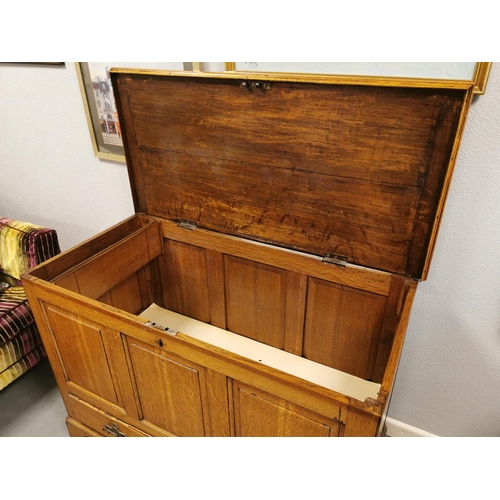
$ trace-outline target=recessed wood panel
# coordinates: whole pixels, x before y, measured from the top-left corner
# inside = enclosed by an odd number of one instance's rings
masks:
[[[47,312],[51,325],[51,330],[65,369],[67,380],[92,393],[114,403],[119,404],[111,374],[109,362],[103,341],[104,327],[72,313],[58,309],[52,306],[47,306]]]
[[[285,342],[286,274],[285,270],[247,260],[225,255],[226,304],[227,318],[227,329],[233,332],[278,348],[283,349]]]
[[[140,287],[137,274],[136,272],[117,285],[104,295],[98,298],[99,301],[108,304],[132,314],[139,314],[143,307]]]
[[[52,259],[44,265],[42,273],[39,277],[43,279],[52,280],[54,279],[102,251],[117,243],[121,240],[128,237],[143,227],[147,224],[146,217],[137,214],[114,226],[71,249],[71,252],[64,252],[59,255],[57,259]],[[38,276],[38,270],[34,271],[30,271],[34,276]]]
[[[161,238],[158,224],[154,223],[142,229],[136,233],[85,262],[74,271],[80,294],[90,298],[98,298],[154,259],[161,253]]]
[[[210,249],[206,249],[207,276],[211,315],[211,324],[220,328],[226,328],[226,315],[225,292],[224,265],[224,256],[222,253],[214,251]]]
[[[307,275],[288,271],[287,274],[287,285],[286,308],[285,344],[284,349],[288,352],[301,356],[302,354],[305,313],[305,309],[307,293],[307,283],[308,279]]]
[[[261,391],[234,382],[234,392],[233,396],[235,425],[235,435],[243,437],[324,437],[337,436],[339,432],[339,423],[321,416],[310,411]]]
[[[190,317],[209,323],[211,319],[207,279],[207,273],[205,249],[187,244],[165,239],[164,244],[164,254],[161,259],[163,299],[164,307],[171,310]]]
[[[136,386],[139,403],[142,410],[142,419],[178,436],[185,436],[198,437],[205,436],[205,429],[202,400],[202,391],[201,386],[205,383],[204,376],[204,368],[164,353],[129,337],[128,341],[133,374]]]
[[[312,360],[368,380],[372,379],[387,298],[383,296],[361,291],[314,278],[309,278],[304,339],[303,356]]]

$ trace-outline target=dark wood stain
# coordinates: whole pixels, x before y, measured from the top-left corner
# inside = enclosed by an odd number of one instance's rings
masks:
[[[114,83],[118,90],[120,115],[126,123],[124,134],[136,208],[149,214],[173,220],[188,219],[205,228],[320,255],[330,252],[346,255],[352,263],[419,278],[422,274],[434,220],[466,91],[446,89],[414,89],[274,82],[268,91],[242,89],[237,80],[184,78],[113,74]]]

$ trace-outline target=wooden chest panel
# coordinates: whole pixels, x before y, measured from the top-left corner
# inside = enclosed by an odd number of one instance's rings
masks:
[[[138,273],[136,272],[98,298],[98,301],[109,304],[121,310],[127,311],[137,315],[144,308],[144,297],[141,293],[140,279]]]
[[[205,372],[204,368],[170,354],[165,353],[135,339],[127,338],[131,369],[134,377],[141,414],[140,420],[150,423],[175,435],[180,436],[201,437],[207,435],[205,427],[204,410],[206,419],[207,410],[204,406],[202,396],[205,383]]]
[[[355,264],[420,278],[425,271],[440,204],[461,121],[471,95],[471,89],[370,87],[281,81],[271,82],[268,90],[241,88],[241,79],[196,78],[114,73],[113,78],[117,91],[131,179],[137,210],[170,220],[190,220],[207,229],[258,240],[319,255],[330,253],[345,255]]]
[[[341,178],[295,170],[226,162],[218,169],[202,158],[155,153],[152,158],[142,153],[143,170],[147,174],[145,188],[148,204],[144,208],[149,214],[173,220],[192,220],[202,227],[219,231],[224,220],[223,232],[251,238],[274,244],[286,241],[286,247],[321,255],[333,253],[349,256],[351,262],[375,268],[397,272],[404,272],[408,247],[417,213],[420,192],[418,188]],[[165,178],[164,164],[173,165],[169,170],[169,179]],[[211,203],[210,210],[200,211],[207,203]],[[269,200],[269,191],[275,195]],[[173,179],[176,187],[172,190]]]
[[[321,416],[284,400],[242,384],[237,383],[233,384],[233,396],[235,419],[235,435],[239,437],[338,437],[341,427],[338,422]]]
[[[163,294],[164,304],[167,309],[219,326],[244,336],[369,380],[381,381],[380,376],[374,378],[375,365],[386,308],[388,290],[378,293],[370,292],[288,270],[288,264],[284,258],[278,267],[220,252],[209,251],[200,247],[165,239],[166,256],[162,262],[165,287]],[[210,264],[213,260],[221,263],[220,273],[213,275]],[[213,290],[219,291],[216,303],[210,299]],[[174,248],[177,256],[172,257]]]
[[[164,289],[163,302],[167,308],[200,320],[201,321],[210,322],[211,316],[208,289],[207,267],[205,249],[170,240],[165,240],[165,252],[163,258],[163,278],[165,285]]]
[[[287,274],[286,270],[226,255],[224,255],[227,322],[227,329],[258,341],[283,349],[285,344],[286,284]]]
[[[315,278],[309,278],[303,346],[303,355],[307,358],[368,380],[373,380],[373,373],[385,311],[387,297],[347,287]]]
[[[47,306],[47,312],[52,328],[52,332],[63,363],[66,368],[67,381],[106,400],[120,405],[109,367],[110,362],[104,344],[104,328],[100,325],[92,322],[78,315],[57,308],[53,306]]]
[[[175,151],[201,157],[218,157],[227,160],[267,165],[280,168],[295,168],[301,164],[309,174],[319,172],[366,180],[417,186],[426,168],[425,155],[428,151],[430,138],[429,126],[422,126],[426,121],[431,127],[454,91],[391,89],[390,93],[383,88],[369,87],[338,86],[333,93],[331,86],[286,82],[272,82],[270,92],[240,88],[239,81],[202,82],[198,79],[172,78],[167,82],[150,78],[133,78],[128,84],[130,108],[135,110],[133,122],[138,143],[146,149]],[[185,132],[190,128],[197,130],[204,141],[193,142],[190,134]],[[413,116],[413,120],[400,121],[402,116]],[[168,138],[160,133],[168,127]],[[246,123],[242,128],[241,120],[244,115]],[[158,111],[152,115],[151,107]],[[304,153],[308,155],[304,165]]]

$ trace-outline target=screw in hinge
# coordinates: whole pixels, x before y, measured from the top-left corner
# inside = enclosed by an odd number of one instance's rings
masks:
[[[263,90],[267,90],[271,88],[271,83],[269,82],[261,82],[247,81],[243,81],[241,82],[240,83],[240,87],[249,89],[253,89],[257,88]]]
[[[335,254],[328,253],[323,257],[322,262],[332,264],[343,268],[346,267],[347,261],[348,263],[348,258],[344,256]]]

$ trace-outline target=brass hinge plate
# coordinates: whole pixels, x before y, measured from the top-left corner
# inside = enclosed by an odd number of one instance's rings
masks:
[[[323,257],[322,262],[332,264],[341,267],[345,267],[348,261],[348,257],[344,256],[341,255],[328,253]]]
[[[192,230],[196,229],[197,225],[195,222],[186,220],[182,220],[178,222],[178,227],[188,230]]]
[[[269,90],[271,87],[271,83],[269,82],[244,81],[243,81],[240,82],[240,87],[250,89],[248,90],[256,89],[265,90]]]

